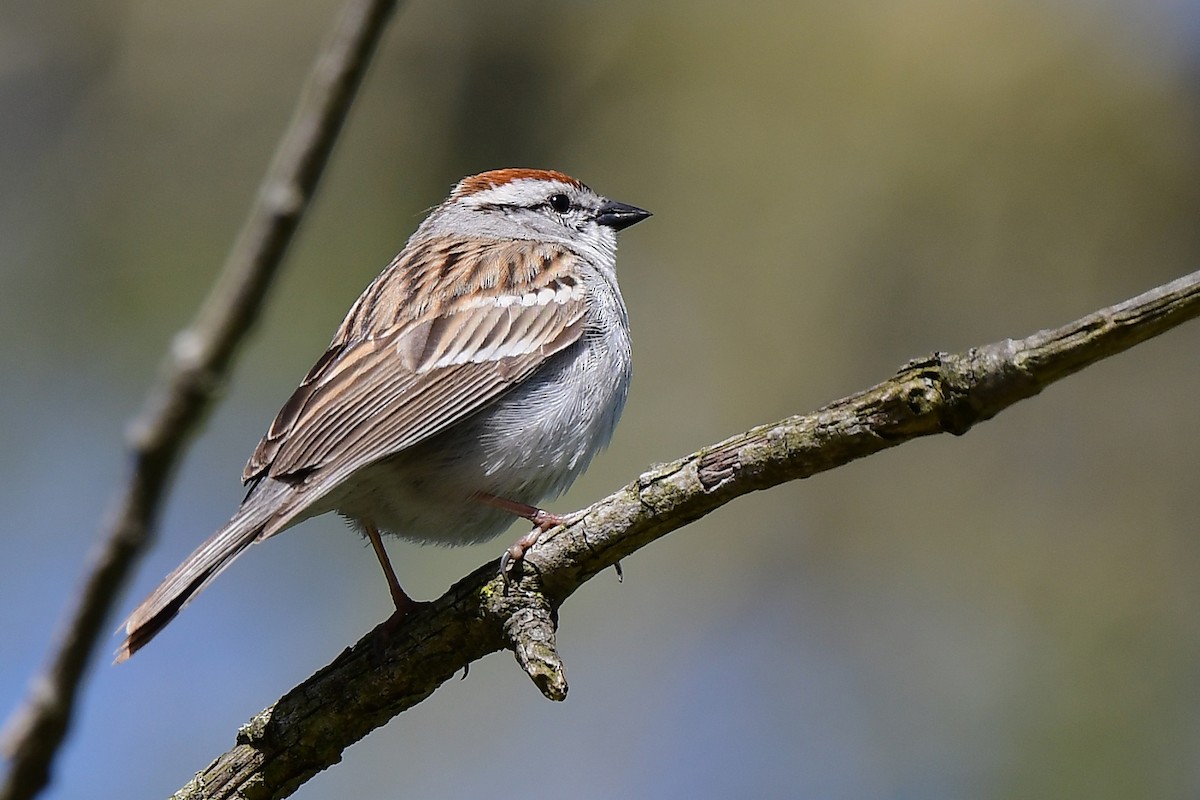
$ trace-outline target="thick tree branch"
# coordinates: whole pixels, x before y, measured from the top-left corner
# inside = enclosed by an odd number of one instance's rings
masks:
[[[48,783],[52,761],[68,730],[84,670],[116,598],[136,560],[149,544],[165,490],[187,442],[213,403],[217,389],[227,375],[237,348],[255,321],[293,235],[311,199],[374,50],[397,3],[393,0],[351,0],[344,10],[334,34],[310,75],[303,95],[243,229],[226,262],[216,286],[193,324],[177,337],[160,381],[129,431],[132,471],[106,527],[107,533],[91,555],[85,579],[44,673],[34,679],[27,701],[8,724],[4,739],[11,762],[0,789],[0,800],[34,797]]]
[[[235,747],[217,759],[177,793],[175,798],[281,798],[290,794],[308,778],[340,760],[343,749],[423,699],[470,662],[503,648],[512,649],[541,692],[551,699],[564,699],[567,689],[554,640],[558,607],[588,579],[654,540],[697,519],[741,495],[825,471],[918,437],[946,432],[958,435],[1054,382],[1200,314],[1200,276],[1198,272],[1062,327],[953,354],[938,353],[906,363],[895,377],[812,413],[761,426],[674,462],[652,468],[623,489],[576,514],[529,552],[521,579],[505,591],[493,563],[481,567],[396,629],[378,627],[320,671],[241,727]]]

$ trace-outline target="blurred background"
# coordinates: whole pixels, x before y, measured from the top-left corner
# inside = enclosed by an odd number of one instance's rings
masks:
[[[612,447],[553,509],[569,512],[614,490],[646,468],[766,421],[805,411],[886,378],[909,357],[1026,335],[1121,300],[1200,266],[1200,4],[1188,0],[838,3],[413,2],[396,17],[271,303],[219,406],[181,468],[154,546],[119,606],[122,614],[234,510],[243,461],[356,296],[460,176],[498,166],[555,167],[656,215],[623,236],[619,266],[634,328],[637,376]],[[358,745],[294,796],[466,798],[502,787],[568,797],[1195,798],[1200,792],[1200,546],[1195,516],[1200,464],[1200,326],[1194,323],[1077,375],[966,435],[918,441],[825,475],[745,498],[627,560],[624,583],[602,574],[563,607],[560,643],[572,690],[564,705],[545,702],[506,654],[494,654]],[[193,316],[229,246],[339,3],[15,2],[0,6],[0,306],[0,712],[7,718],[43,661],[125,469],[122,428],[139,407],[173,334]],[[100,653],[48,798],[165,797],[234,742],[235,728],[388,615],[390,601],[369,549],[328,516],[252,550],[144,652],[119,669]],[[516,529],[494,544],[460,550],[391,546],[404,587],[427,599],[499,552]]]

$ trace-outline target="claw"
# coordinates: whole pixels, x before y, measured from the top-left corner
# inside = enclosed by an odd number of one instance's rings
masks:
[[[519,539],[502,554],[499,564],[499,572],[506,592],[510,584],[509,571],[511,566],[523,560],[526,552],[537,542],[541,534],[566,523],[566,518],[533,506],[482,492],[478,492],[472,497],[479,502],[504,510],[529,521],[534,525],[532,530]]]
[[[510,553],[507,549],[500,558],[498,571],[502,580],[504,592],[507,592],[510,582],[508,571],[511,561],[511,557]]]
[[[550,528],[544,528],[535,521],[535,526],[526,534],[513,543],[501,556],[499,570],[506,591],[509,586],[509,571],[511,566],[524,560],[525,554],[538,540],[543,532]],[[556,522],[549,526],[551,527],[560,523]],[[546,514],[549,517],[555,516]]]

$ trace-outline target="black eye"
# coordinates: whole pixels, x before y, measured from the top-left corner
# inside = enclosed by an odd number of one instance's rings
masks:
[[[565,194],[558,193],[549,197],[547,201],[550,207],[557,213],[564,214],[570,210],[571,206],[570,198]]]

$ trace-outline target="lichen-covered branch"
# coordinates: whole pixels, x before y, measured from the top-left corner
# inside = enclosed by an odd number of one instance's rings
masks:
[[[314,191],[368,64],[398,0],[351,0],[309,79],[305,91],[241,233],[228,258],[216,286],[194,323],[177,337],[159,383],[128,432],[132,469],[105,527],[106,532],[90,557],[86,575],[44,672],[33,680],[29,696],[8,724],[3,740],[11,762],[0,786],[0,800],[20,800],[36,796],[49,781],[52,762],[68,730],[85,669],[118,594],[138,557],[148,547],[164,493],[187,442],[213,403],[217,390],[229,371],[235,352],[256,319],[288,246]]]
[[[1064,326],[954,354],[938,353],[909,362],[891,379],[811,413],[760,426],[674,462],[653,468],[619,491],[570,517],[529,552],[520,576],[506,590],[492,562],[456,583],[446,594],[396,627],[381,625],[323,669],[244,725],[235,745],[176,794],[175,798],[285,798],[312,775],[340,760],[343,749],[422,700],[469,663],[501,648],[511,649],[544,696],[563,700],[567,689],[553,639],[558,607],[584,582],[654,540],[684,526],[741,495],[819,473],[921,436],[942,433],[960,434],[1058,380],[1200,315],[1200,276],[1200,271]]]

